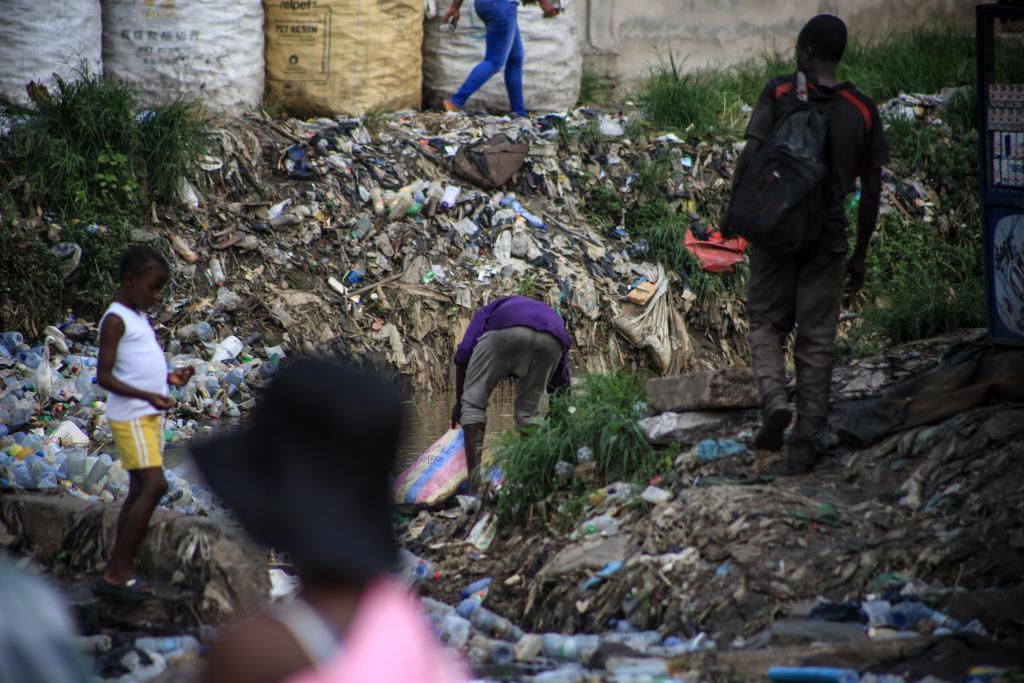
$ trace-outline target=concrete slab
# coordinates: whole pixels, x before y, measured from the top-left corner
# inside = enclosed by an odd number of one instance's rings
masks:
[[[681,375],[652,379],[647,382],[647,404],[656,413],[754,408],[759,405],[757,385],[751,368],[725,368],[713,370],[700,371]]]
[[[139,574],[166,590],[171,622],[178,623],[185,618],[189,626],[198,621],[215,624],[253,613],[265,607],[269,601],[270,585],[265,554],[234,528],[207,518],[164,512],[154,516],[135,563]],[[87,583],[100,574],[105,564],[110,530],[115,522],[120,506],[86,501],[62,492],[49,494],[36,492],[5,493],[0,498],[0,524],[6,526],[15,551],[30,555],[60,578]],[[151,615],[123,613],[125,620],[148,621],[167,618],[168,609],[151,611]],[[82,604],[89,605],[89,598],[83,596]]]

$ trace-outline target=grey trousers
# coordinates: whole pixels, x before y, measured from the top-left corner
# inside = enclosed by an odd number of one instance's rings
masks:
[[[549,381],[563,354],[562,343],[553,335],[522,326],[487,331],[478,339],[467,368],[462,400],[462,424],[480,424],[486,422],[486,409],[490,395],[501,380],[510,376],[518,378],[514,408],[515,423],[519,426],[536,420],[540,414],[541,401]]]
[[[757,379],[763,408],[777,400],[786,401],[786,375],[784,347],[788,334],[796,327],[795,359],[797,383],[796,396],[796,435],[815,442],[823,435],[827,425],[828,408],[836,335],[845,279],[846,256],[842,254],[814,251],[798,256],[779,258],[751,245],[750,250],[750,272],[748,286],[747,312],[753,371]]]

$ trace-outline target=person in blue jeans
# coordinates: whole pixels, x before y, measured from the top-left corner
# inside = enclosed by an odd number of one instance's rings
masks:
[[[486,28],[486,54],[484,60],[475,67],[457,93],[451,98],[444,101],[445,110],[451,112],[461,111],[468,99],[494,75],[504,68],[504,76],[509,98],[511,112],[518,116],[527,116],[522,88],[524,50],[517,19],[519,0],[475,0],[474,9]],[[445,23],[457,24],[463,0],[452,0],[452,4],[442,17]],[[538,0],[545,17],[549,18],[559,15],[560,9],[550,0]]]

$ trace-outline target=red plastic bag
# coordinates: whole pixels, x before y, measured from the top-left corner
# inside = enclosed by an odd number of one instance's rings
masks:
[[[748,241],[741,237],[725,238],[716,230],[712,232],[707,240],[701,240],[696,237],[691,230],[687,230],[684,239],[684,246],[700,260],[701,268],[706,271],[715,273],[724,272],[732,272],[736,264],[742,262],[744,258],[744,253],[748,245]]]

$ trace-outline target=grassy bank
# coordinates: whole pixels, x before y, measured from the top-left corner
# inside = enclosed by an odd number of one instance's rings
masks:
[[[205,124],[198,106],[185,102],[143,111],[132,88],[83,70],[72,81],[58,79],[52,91],[34,90],[30,107],[12,107],[5,112],[17,122],[9,136],[0,141],[0,175],[7,191],[2,209],[8,221],[0,246],[0,313],[4,327],[31,330],[54,321],[69,305],[86,315],[100,311],[115,287],[118,257],[130,240],[131,230],[151,203],[174,203],[180,180],[194,174],[198,157],[209,146]],[[79,267],[66,274],[51,252],[52,243],[73,243],[82,249]]]
[[[892,157],[889,166],[896,178],[921,177],[935,193],[926,199],[934,205],[931,220],[908,216],[895,207],[882,217],[868,253],[868,273],[861,307],[862,321],[851,330],[851,350],[858,355],[882,351],[886,346],[984,324],[984,299],[980,225],[977,197],[977,132],[969,127],[969,117],[957,117],[955,106],[947,111],[948,128],[922,122],[891,120],[886,122]]]
[[[505,484],[498,500],[498,512],[504,519],[521,519],[554,492],[562,490],[569,500],[586,492],[589,488],[586,482],[644,481],[669,464],[663,452],[654,451],[635,422],[647,412],[643,405],[644,381],[639,375],[619,372],[611,375],[588,375],[578,382],[573,394],[552,397],[547,416],[539,426],[508,434],[498,448],[497,459],[505,472]],[[556,465],[561,461],[576,466],[578,452],[583,446],[592,449],[593,472],[585,478],[577,477],[563,484],[556,475]]]
[[[661,54],[635,98],[645,117],[658,127],[688,129],[695,134],[729,131],[740,132],[748,117],[743,111],[744,105],[753,106],[766,82],[774,77],[794,72],[795,66],[792,46],[779,46],[778,50],[767,51],[729,67],[688,70],[684,55]],[[840,66],[839,79],[851,81],[878,103],[904,92],[935,93],[946,87],[971,83],[974,78],[974,37],[972,27],[950,24],[936,24],[897,32],[877,41],[851,40]]]

